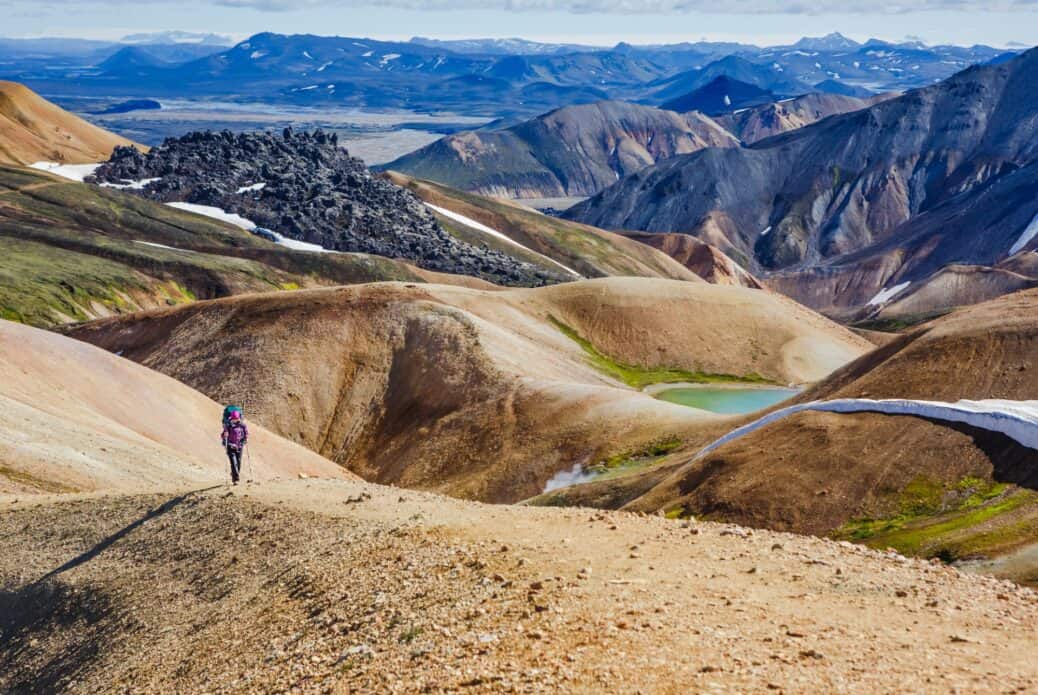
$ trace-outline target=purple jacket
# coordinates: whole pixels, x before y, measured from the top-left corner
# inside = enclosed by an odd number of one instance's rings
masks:
[[[244,422],[235,422],[224,426],[221,439],[225,447],[232,447],[236,449],[241,449],[248,439],[248,430]]]

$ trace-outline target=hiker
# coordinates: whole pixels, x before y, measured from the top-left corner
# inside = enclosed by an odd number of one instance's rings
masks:
[[[241,409],[233,406],[229,406],[225,410],[221,440],[225,448],[230,462],[232,483],[236,485],[239,481],[243,449],[247,445],[248,435],[248,430],[243,419]]]

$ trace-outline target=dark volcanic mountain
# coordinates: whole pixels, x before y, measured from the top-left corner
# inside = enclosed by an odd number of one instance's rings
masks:
[[[599,102],[594,104],[566,107],[503,130],[459,133],[445,137],[383,167],[466,190],[508,197],[551,197],[591,195],[625,175],[635,172],[664,158],[696,151],[706,147],[730,147],[738,144],[734,137],[709,118],[697,113],[683,115],[650,107],[620,102]]]
[[[746,108],[774,102],[776,98],[774,93],[751,84],[725,76],[720,76],[702,87],[664,103],[661,108],[678,112],[699,111],[711,116],[717,116]]]
[[[673,76],[661,81],[658,90],[654,92],[651,98],[657,103],[666,103],[706,87],[719,78],[727,78],[766,91],[785,96],[791,96],[811,91],[810,85],[787,73],[777,62],[759,64],[738,56],[729,56],[713,62],[699,69],[693,69]]]
[[[968,69],[942,83],[885,102],[759,142],[748,148],[710,149],[664,161],[628,177],[567,213],[567,217],[606,228],[690,233],[717,245],[754,272],[782,273],[782,289],[810,305],[834,313],[884,301],[881,289],[921,281],[951,263],[992,266],[1038,242],[1038,139],[1038,49],[1005,64]]]
[[[239,215],[288,238],[315,243],[329,249],[367,253],[409,260],[426,269],[474,276],[509,285],[537,285],[562,279],[495,251],[462,242],[443,230],[421,201],[409,191],[372,175],[362,162],[339,147],[336,136],[323,133],[294,133],[287,128],[282,135],[259,133],[199,132],[168,141],[144,154],[131,147],[117,148],[110,161],[95,171],[94,180],[116,184],[151,179],[139,193],[160,202],[178,201],[217,207]]]

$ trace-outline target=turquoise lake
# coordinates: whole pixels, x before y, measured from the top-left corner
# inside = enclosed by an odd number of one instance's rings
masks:
[[[745,414],[764,409],[796,395],[799,391],[792,389],[764,388],[695,388],[679,387],[661,391],[655,394],[656,398],[670,402],[722,414]]]

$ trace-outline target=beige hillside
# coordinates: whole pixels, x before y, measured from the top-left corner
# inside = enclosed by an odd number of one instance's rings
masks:
[[[178,485],[218,484],[227,479],[227,462],[219,440],[222,406],[169,378],[87,344],[0,319],[0,493],[55,491],[130,490],[165,489]],[[253,424],[249,477],[260,479],[314,475],[337,478],[345,475],[338,466]]]
[[[700,442],[725,419],[654,399],[638,389],[652,382],[764,380],[782,384],[817,380],[870,348],[867,341],[778,295],[742,288],[644,278],[610,278],[529,290],[483,291],[457,287],[388,283],[271,295],[253,295],[103,320],[72,329],[70,333],[176,378],[220,401],[248,398],[253,416],[271,429],[341,463],[365,478],[496,502],[516,501],[537,494],[557,471],[666,441]]]
[[[712,523],[588,510],[486,505],[352,480],[298,479],[298,470],[330,479],[329,463],[271,435],[254,434],[259,480],[231,489],[210,466],[211,425],[219,416],[218,406],[170,379],[62,336],[0,322],[0,461],[14,461],[17,481],[4,468],[0,502],[0,690],[6,692],[475,692],[910,692],[1031,691],[1037,688],[1038,598],[1033,591],[1000,580],[845,543]],[[344,338],[362,339],[345,303],[321,299],[357,292],[368,322],[388,322],[371,293],[401,286],[297,293],[324,320],[308,327],[291,305],[269,305],[256,296],[204,303],[140,321],[121,335],[127,347],[170,330],[174,363],[194,341],[232,333],[267,363],[285,360],[283,375],[293,380],[306,357],[314,374],[328,379],[341,366],[327,346]],[[461,335],[445,332],[424,347],[443,359],[462,348]],[[272,351],[281,319],[294,335],[294,350]],[[411,366],[451,379],[450,361],[424,364],[409,358]],[[429,295],[424,299],[439,315],[466,315]],[[465,320],[474,339],[489,335],[480,318]],[[410,315],[411,323],[437,323],[427,313]],[[248,351],[228,353],[225,372]],[[197,358],[219,365],[196,344]],[[278,383],[259,371],[261,388]],[[462,458],[461,448],[443,453],[449,459]],[[399,335],[405,345],[421,333]]]
[[[44,99],[25,86],[14,82],[0,81],[0,164],[29,164],[41,161],[49,161],[72,164],[103,161],[109,157],[114,147],[135,144],[130,141],[91,124]]]

